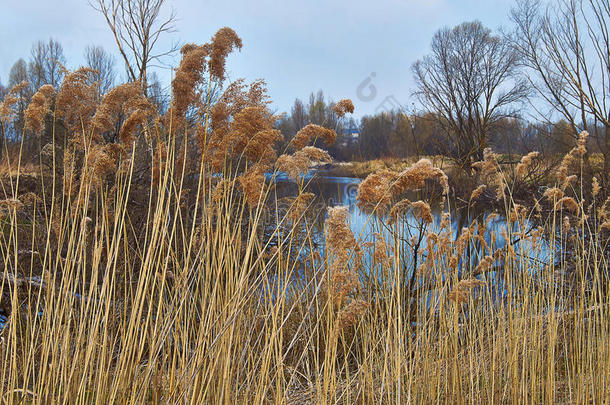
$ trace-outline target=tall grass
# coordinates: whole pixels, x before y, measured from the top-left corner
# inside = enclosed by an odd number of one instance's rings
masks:
[[[133,138],[133,126],[120,131],[124,147],[113,156],[117,144],[101,142],[96,125],[84,125],[83,117],[112,112],[99,106],[69,115],[49,106],[52,117],[74,127],[72,143],[54,146],[51,168],[39,168],[40,191],[22,190],[20,156],[5,156],[10,175],[4,178],[0,251],[3,261],[0,306],[8,315],[0,334],[0,402],[5,403],[468,403],[606,403],[610,398],[610,334],[607,239],[608,206],[582,175],[582,149],[573,151],[561,172],[562,184],[529,209],[511,199],[515,183],[500,169],[491,151],[480,165],[483,184],[468,205],[489,197],[503,206],[508,225],[502,239],[487,231],[485,220],[471,221],[465,229],[453,229],[448,201],[440,224],[430,216],[430,193],[451,196],[447,176],[425,159],[399,173],[387,171],[370,176],[359,188],[359,204],[378,233],[372,244],[351,232],[344,208],[330,208],[320,242],[312,201],[302,177],[294,175],[300,193],[289,200],[291,208],[280,216],[272,185],[261,174],[277,165],[299,174],[307,170],[311,160],[327,160],[327,153],[306,145],[319,135],[331,139],[333,134],[310,127],[297,138],[296,152],[277,158],[268,147],[275,136],[268,124],[274,120],[264,107],[210,100],[211,81],[201,82],[196,69],[212,54],[209,78],[222,75],[228,43],[186,47],[177,80],[185,73],[190,84],[174,83],[175,97],[194,97],[195,83],[204,83],[205,102],[199,103],[196,142],[189,142],[188,100],[178,99],[168,114],[155,121],[148,104],[128,89],[130,124],[140,129],[140,148]],[[415,189],[422,200],[411,202],[402,195]],[[230,107],[236,109],[219,122],[213,116]],[[548,261],[531,260],[537,252],[549,252]],[[215,137],[223,131],[224,138],[239,142],[221,145]],[[530,155],[518,172],[525,178],[530,161]]]

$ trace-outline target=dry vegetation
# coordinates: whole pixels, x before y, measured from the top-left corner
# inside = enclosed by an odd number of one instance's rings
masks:
[[[508,225],[498,233],[488,230],[495,215],[471,220],[463,229],[452,229],[449,179],[436,160],[423,159],[396,170],[384,168],[367,177],[358,190],[358,203],[377,232],[373,243],[351,233],[346,207],[329,208],[321,248],[309,210],[314,200],[300,176],[314,163],[330,161],[326,151],[310,146],[318,138],[332,144],[334,131],[311,125],[304,128],[284,152],[274,146],[279,137],[262,82],[228,84],[219,98],[210,98],[212,83],[223,81],[225,57],[242,42],[232,30],[223,27],[207,45],[185,45],[173,85],[173,99],[169,112],[160,117],[135,83],[118,86],[97,103],[95,83],[88,68],[69,73],[56,95],[44,87],[34,98],[26,115],[29,129],[40,130],[45,119],[62,120],[70,135],[44,148],[39,171],[23,182],[19,154],[3,162],[0,250],[2,259],[0,308],[7,320],[0,332],[0,403],[515,403],[604,403],[610,399],[610,328],[608,284],[608,236],[610,232],[610,200],[605,200],[596,180],[583,174],[584,140],[566,156],[557,172],[556,185],[528,207],[515,202],[514,193],[535,176],[538,155],[527,155],[509,176],[489,149],[475,166],[477,183],[468,202],[469,208],[492,201],[501,206]],[[301,192],[290,199],[291,209],[281,218],[275,209],[274,186],[264,175],[277,169],[288,171]],[[3,119],[10,116],[15,97],[9,96],[0,107]],[[440,199],[443,210],[439,223],[433,219],[430,203]],[[354,111],[351,101],[338,103],[338,114]],[[529,259],[536,252],[547,252],[546,261]],[[119,137],[104,136],[115,130]]]

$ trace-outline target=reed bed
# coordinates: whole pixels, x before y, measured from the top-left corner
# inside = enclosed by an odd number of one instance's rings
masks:
[[[478,183],[467,206],[497,205],[507,224],[498,236],[487,227],[495,216],[474,217],[460,230],[452,222],[451,185],[443,171],[425,158],[400,171],[384,170],[371,175],[359,186],[358,203],[377,232],[371,239],[350,230],[347,207],[334,207],[319,213],[302,175],[315,163],[329,161],[328,153],[314,146],[335,141],[334,130],[308,125],[281,154],[277,149],[278,134],[261,82],[228,84],[220,97],[212,97],[213,83],[223,82],[226,55],[242,46],[235,32],[224,27],[207,45],[185,45],[173,85],[172,107],[160,116],[135,83],[113,89],[100,103],[94,102],[95,87],[86,68],[70,73],[56,95],[46,88],[36,97],[28,118],[32,131],[50,127],[55,141],[43,150],[35,190],[21,183],[22,154],[4,153],[8,174],[2,182],[0,253],[2,259],[0,308],[7,318],[0,332],[0,402],[5,403],[456,403],[606,403],[610,398],[610,329],[608,283],[608,241],[610,206],[595,180],[586,176],[586,133],[562,162],[555,188],[549,189],[529,208],[513,200],[513,190],[530,177],[538,155],[530,154],[519,163],[517,178],[504,172],[490,149],[476,166]],[[280,169],[290,173],[300,192],[287,199],[290,209],[280,212],[271,176]],[[344,99],[336,110],[340,115],[354,111],[352,103]],[[432,216],[430,204],[440,201],[443,213],[439,219]],[[0,109],[8,117],[11,106],[5,102]],[[537,253],[545,253],[544,261],[530,258]]]

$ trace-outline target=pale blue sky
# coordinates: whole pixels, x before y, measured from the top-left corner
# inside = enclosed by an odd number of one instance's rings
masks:
[[[411,106],[413,85],[410,65],[428,51],[432,35],[439,28],[477,19],[492,29],[508,24],[508,13],[514,0],[381,0],[377,1],[351,0],[324,1],[318,0],[287,1],[249,0],[167,0],[167,4],[175,9],[178,19],[176,33],[168,35],[160,47],[166,47],[171,41],[205,43],[221,26],[230,26],[242,37],[244,46],[241,52],[229,57],[228,68],[231,80],[241,77],[251,80],[262,77],[267,81],[274,109],[280,112],[289,110],[295,97],[306,99],[311,91],[322,89],[328,97],[336,100],[347,97],[354,99],[357,116],[374,112],[387,96],[394,96],[396,101],[407,107]],[[116,47],[102,17],[89,6],[87,0],[0,0],[3,18],[0,27],[0,82],[6,85],[10,68],[18,58],[28,59],[32,42],[52,37],[62,42],[70,69],[83,63],[82,52],[88,44],[102,45],[115,54]],[[375,76],[370,83],[376,88],[376,95],[369,101],[357,95],[357,87],[374,71]],[[169,84],[170,70],[157,70],[163,81]],[[117,69],[122,75],[122,65],[117,56]]]

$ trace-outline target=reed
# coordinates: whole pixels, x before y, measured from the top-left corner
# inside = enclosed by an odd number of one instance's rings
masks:
[[[485,190],[491,190],[508,224],[498,233],[489,230],[495,216],[471,217],[463,228],[454,228],[450,183],[444,172],[424,158],[400,172],[387,170],[371,175],[359,186],[358,201],[376,232],[373,241],[352,232],[346,206],[317,212],[302,176],[313,162],[328,162],[328,153],[309,144],[320,138],[332,144],[335,132],[308,125],[293,139],[294,152],[276,150],[277,137],[262,82],[230,84],[215,102],[211,96],[212,84],[224,80],[225,57],[242,42],[233,31],[225,27],[208,44],[186,46],[173,86],[172,109],[160,117],[134,84],[120,86],[97,103],[87,69],[70,73],[56,95],[43,87],[26,113],[29,129],[40,131],[49,115],[70,129],[68,142],[51,144],[53,165],[38,167],[39,190],[30,190],[22,181],[21,156],[4,156],[9,168],[2,180],[0,251],[2,259],[0,309],[7,317],[0,333],[0,403],[523,403],[604,403],[610,401],[610,329],[608,283],[608,242],[610,202],[602,201],[598,183],[583,176],[584,141],[563,160],[556,188],[548,189],[531,208],[513,199],[515,184],[498,164],[490,149],[481,164],[480,184],[467,204],[483,204]],[[290,209],[280,212],[273,184],[264,177],[278,168],[289,172],[300,192],[288,199]],[[522,159],[517,173],[526,176],[536,153]],[[440,198],[443,215],[434,219],[430,209]],[[354,111],[352,103],[345,99],[337,108],[342,113]],[[11,98],[0,107],[10,116]],[[325,219],[322,233],[315,231],[320,219]]]

